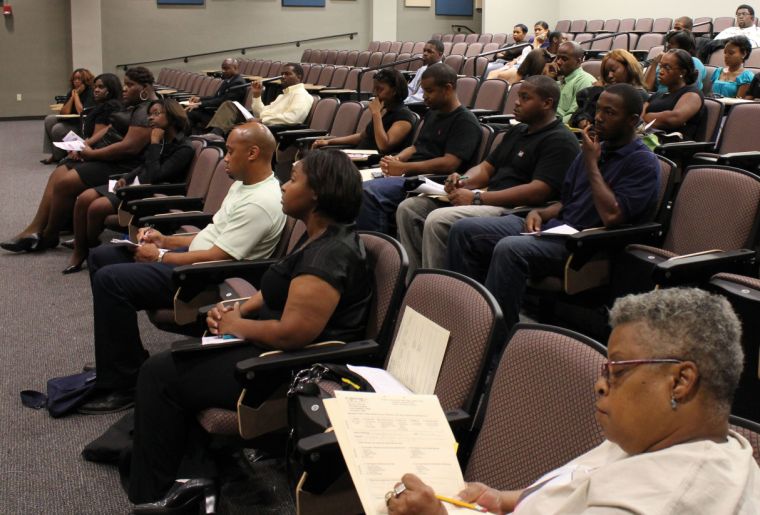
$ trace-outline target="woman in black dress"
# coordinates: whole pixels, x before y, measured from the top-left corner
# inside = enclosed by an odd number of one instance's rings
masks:
[[[36,213],[31,223],[13,239],[0,244],[0,248],[14,252],[42,250],[56,247],[59,242],[59,232],[62,225],[70,218],[77,196],[88,188],[106,184],[110,175],[129,172],[142,162],[142,155],[150,140],[150,130],[147,114],[149,102],[156,99],[153,87],[154,78],[151,72],[142,66],[128,69],[124,80],[123,97],[126,110],[112,114],[110,128],[88,139],[90,144],[79,152],[74,152],[55,169],[49,179]]]
[[[180,105],[173,99],[151,101],[148,114],[151,131],[150,142],[145,153],[145,162],[118,180],[115,186],[116,189],[132,184],[137,179],[140,184],[152,184],[182,182],[194,155],[194,149],[185,136],[189,131],[187,115]],[[97,246],[107,216],[116,213],[119,201],[115,194],[108,191],[108,183],[84,191],[77,198],[74,208],[74,251],[63,273],[68,274],[80,271],[89,253],[89,248]]]
[[[94,106],[93,86],[94,82],[93,75],[89,70],[82,68],[74,70],[70,78],[71,88],[67,95],[59,115],[82,115],[85,110]],[[40,162],[44,164],[51,164],[56,163],[65,157],[66,152],[53,146],[52,142],[61,141],[70,130],[81,135],[80,118],[65,119],[53,114],[45,117],[44,124],[43,152],[53,154]]]

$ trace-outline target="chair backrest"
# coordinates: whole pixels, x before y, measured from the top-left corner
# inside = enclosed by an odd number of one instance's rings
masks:
[[[476,93],[479,81],[474,77],[458,77],[456,85],[456,93],[460,103],[467,108],[471,107]]]
[[[489,33],[483,33],[478,37],[477,42],[482,44],[485,45],[491,43],[493,38],[493,35]]]
[[[369,268],[372,272],[374,279],[374,295],[367,324],[366,337],[374,340],[387,347],[389,334],[395,324],[395,320],[403,291],[409,263],[407,253],[398,241],[387,235],[375,232],[367,232],[358,232],[366,248]]]
[[[716,34],[730,27],[734,26],[735,22],[735,17],[718,17],[713,20],[713,30]]]
[[[380,41],[371,41],[368,46],[367,50],[370,52],[374,52],[378,51],[381,43]]]
[[[382,59],[380,64],[383,65],[389,64],[397,60],[397,53],[391,52],[390,52],[383,55]]]
[[[657,155],[660,166],[660,179],[657,203],[653,212],[654,213],[653,220],[661,224],[663,228],[667,227],[669,223],[671,215],[673,202],[673,193],[678,175],[677,165],[672,161],[662,156]]]
[[[652,32],[666,33],[672,28],[673,20],[670,18],[658,18],[654,20],[653,25],[651,29]]]
[[[335,50],[327,50],[325,54],[324,61],[322,61],[326,64],[335,64],[337,57],[337,51]]]
[[[409,59],[412,57],[411,53],[399,53],[396,58],[397,61],[400,61]],[[407,63],[401,63],[394,66],[395,70],[403,71],[408,70],[409,65],[408,61]]]
[[[583,32],[586,30],[586,20],[573,20],[571,23],[569,31],[570,32],[576,33]]]
[[[754,131],[747,129],[757,126],[757,120],[760,119],[760,104],[754,103],[747,103],[733,106],[729,112],[725,120],[720,138],[719,153],[724,154],[729,153],[760,150],[760,140],[755,136]]]
[[[750,68],[760,68],[760,53],[757,49],[753,49],[750,54],[749,58],[745,64],[745,67]]]
[[[411,52],[414,55],[418,54],[422,54],[426,42],[421,41],[419,42],[415,42]]]
[[[359,118],[357,125],[356,131],[363,133],[368,125],[372,120],[372,112],[368,108],[364,108]]]
[[[706,65],[708,65],[716,67],[720,67],[724,66],[724,54],[723,49],[718,49],[713,52],[708,58]]]
[[[593,35],[589,33],[576,33],[573,41],[579,44],[581,44],[582,48],[587,49],[591,48],[591,44],[585,43],[593,38]]]
[[[457,75],[460,71],[464,62],[464,56],[457,54],[453,54],[448,56],[444,59],[444,63],[452,68]]]
[[[367,67],[369,60],[369,59],[372,54],[371,52],[367,51],[363,51],[358,54],[356,64],[354,64],[358,67]]]
[[[341,50],[339,51],[338,51],[336,56],[335,63],[336,66],[345,66],[348,53],[350,53],[346,50]]]
[[[357,66],[357,62],[359,54],[359,52],[357,51],[349,51],[346,56],[345,65],[348,66]]]
[[[483,82],[478,90],[477,96],[473,108],[480,109],[492,110],[497,112],[501,112],[505,99],[508,88],[508,83],[498,79],[491,79]]]
[[[622,49],[629,50],[635,49],[638,39],[638,35],[634,33],[629,33],[625,34],[620,34],[613,39],[612,49]]]
[[[299,221],[291,216],[286,216],[286,222],[277,245],[272,253],[271,258],[280,258],[286,255],[289,246],[291,242],[291,238],[294,228]],[[294,245],[297,242],[293,242]]]
[[[374,77],[377,73],[374,69],[363,74],[361,79],[360,88],[361,93],[372,93],[374,88]]]
[[[502,45],[498,43],[494,42],[490,42],[492,43],[487,43],[483,46],[482,53],[495,51],[502,47]],[[485,57],[490,61],[494,60],[494,58],[495,54]]]
[[[588,32],[599,32],[603,30],[604,26],[604,20],[598,19],[594,19],[587,22],[585,30]]]
[[[723,118],[724,110],[724,105],[717,100],[710,98],[704,98],[704,104],[705,110],[695,135],[695,141],[715,141],[717,137],[720,124]]]
[[[367,66],[371,68],[375,67],[381,64],[383,57],[386,54],[383,52],[375,52],[370,55],[367,65]]]
[[[323,68],[321,65],[312,65],[309,71],[308,75],[306,75],[303,82],[307,84],[316,84],[316,82],[319,78],[319,76]]]
[[[306,63],[310,62],[311,55],[312,51],[311,49],[305,49],[302,54],[300,61],[300,63]]]
[[[470,77],[480,78],[483,76],[488,65],[488,58],[484,57],[467,57],[465,60],[460,73]]]
[[[582,62],[581,66],[583,70],[597,78],[601,77],[601,65],[602,61],[594,59],[595,60],[590,60]]]
[[[638,18],[635,25],[633,30],[640,32],[651,32],[653,28],[653,24],[654,20],[651,18]]]
[[[505,330],[501,312],[493,296],[480,284],[469,278],[457,273],[443,270],[419,269],[414,274],[408,286],[399,310],[394,333],[395,338],[407,306],[451,332],[434,393],[437,395],[444,410],[461,409],[472,414],[477,405],[479,394],[484,378],[484,373],[498,347],[505,341]],[[394,348],[391,342],[389,353]],[[451,313],[458,313],[453,319]]]
[[[404,43],[399,41],[395,41],[391,43],[389,50],[389,52],[394,53],[399,53],[403,44]]]
[[[607,51],[611,50],[613,40],[614,39],[611,37],[592,42],[590,48],[591,50],[600,51]],[[598,33],[593,35],[595,38],[610,35],[605,33]]]
[[[745,437],[749,442],[753,450],[753,456],[756,462],[760,465],[760,424],[756,422],[748,420],[735,416],[731,416],[729,419],[729,428]]]
[[[522,81],[516,83],[511,86],[507,95],[502,112],[504,114],[514,114],[514,110],[515,106],[521,86],[522,86]]]
[[[444,34],[441,36],[441,40],[443,43],[452,42],[453,38],[454,38],[454,34]]]
[[[401,46],[398,51],[398,53],[412,53],[413,50],[415,45],[415,42],[411,41],[405,41]]]
[[[604,23],[602,30],[606,32],[611,32],[613,33],[618,31],[620,26],[620,19],[607,19]]]
[[[760,204],[760,177],[740,169],[720,166],[694,166],[687,169],[675,199],[671,221],[662,248],[680,255],[715,249],[732,250],[743,248],[753,248]]]
[[[335,71],[335,67],[331,65],[325,65],[322,69],[316,82],[316,84],[325,86],[329,86],[332,80]]]
[[[345,82],[343,87],[346,89],[356,90],[358,85],[358,77],[361,72],[361,68],[353,68],[349,70],[348,75]]]
[[[359,118],[364,108],[360,102],[348,101],[340,104],[335,115],[330,132],[330,136],[341,137],[351,135],[355,132]]]
[[[206,147],[201,150],[193,165],[190,170],[186,195],[189,197],[194,197],[205,198],[215,169],[217,165],[223,157],[223,151],[217,147]]]
[[[483,48],[483,44],[475,42],[476,43],[470,43],[465,52],[465,57],[470,57],[475,56],[481,53]]]
[[[637,43],[635,48],[638,50],[645,50],[647,51],[651,48],[655,46],[662,45],[664,36],[659,33],[647,33],[640,36]]]
[[[380,43],[378,47],[377,52],[385,53],[389,52],[391,48],[392,42],[388,41],[384,41]]]
[[[226,165],[224,161],[220,160],[217,165],[212,176],[204,202],[203,211],[209,214],[215,214],[219,209],[234,181],[226,172]]]
[[[464,41],[469,44],[475,43],[479,40],[480,34],[476,33],[470,33],[472,34],[467,34]]]
[[[443,42],[444,50],[443,55],[446,56],[450,54],[453,46],[453,43],[450,41],[445,41]]]
[[[493,139],[494,133],[494,129],[489,125],[485,124],[481,124],[481,138],[479,146],[476,154],[473,160],[474,163],[479,163],[483,161],[487,155],[488,150],[491,148],[491,143]]]
[[[704,22],[712,22],[712,17],[699,17],[693,20],[693,29],[692,31],[696,38],[696,36],[707,34],[710,30],[710,25]]]
[[[619,25],[618,32],[629,32],[634,30],[636,22],[636,19],[632,18],[626,18],[621,20]]]
[[[497,48],[501,48],[505,43],[507,40],[507,34],[503,33],[495,33],[492,39],[492,43],[495,43],[499,45]]]
[[[337,66],[334,70],[329,86],[331,88],[343,88],[346,82],[347,77],[350,69],[344,66]]]
[[[458,34],[454,34],[452,39],[452,43],[456,44],[457,43],[461,43],[465,42],[466,38],[466,35],[462,33],[456,33]]]
[[[550,326],[519,324],[514,329],[500,360],[485,400],[484,416],[479,418],[473,434],[477,435],[464,471],[465,480],[481,481],[497,489],[523,489],[543,475],[593,448],[604,440],[603,434],[594,417],[595,392],[594,387],[602,363],[606,360],[604,347],[597,342],[571,331]]]
[[[571,21],[569,20],[560,20],[556,22],[555,31],[562,32],[569,32],[570,30],[571,25]]]
[[[441,40],[441,39],[443,35],[442,33],[435,33],[431,36],[431,40]]]
[[[319,50],[313,49],[311,54],[310,61],[313,63],[319,64],[323,63],[323,54],[322,50]]]
[[[460,42],[454,43],[449,53],[449,55],[464,55],[467,49],[468,45],[468,44],[462,41],[463,42]]]
[[[325,97],[316,102],[311,119],[308,127],[316,130],[329,131],[333,121],[340,102],[334,97]]]
[[[647,55],[647,60],[650,60],[663,53],[664,51],[664,45],[655,45],[649,49],[649,51]]]
[[[260,60],[255,60],[257,61],[254,61],[253,65],[250,70],[250,74],[254,76],[258,76],[263,65],[264,61]],[[306,49],[308,50],[305,50],[303,55],[306,56],[310,56],[311,54],[311,49]],[[308,61],[303,61],[306,62],[310,62]]]

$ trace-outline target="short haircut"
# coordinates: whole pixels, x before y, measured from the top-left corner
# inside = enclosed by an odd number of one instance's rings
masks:
[[[354,222],[361,206],[363,190],[360,173],[347,154],[341,151],[332,149],[326,149],[319,152],[310,152],[301,162],[309,186],[317,196],[317,202],[316,211],[339,223],[350,223]]]
[[[756,16],[755,15],[755,12],[753,8],[749,5],[745,4],[742,4],[738,6],[735,12],[737,12],[742,9],[747,9],[752,17]]]
[[[74,75],[78,73],[83,84],[90,87],[94,84],[94,78],[92,73],[88,69],[82,68],[78,68],[73,71],[70,77],[70,84],[73,84]]]
[[[741,35],[737,35],[726,39],[724,48],[730,44],[738,47],[744,56],[743,59],[746,62],[750,55],[752,51],[752,46],[749,40],[746,36]]]
[[[687,16],[683,16],[678,18],[677,17],[676,21],[681,21],[682,26],[686,29],[690,31],[693,29],[693,19]]]
[[[689,85],[695,83],[698,77],[699,73],[694,64],[693,58],[687,51],[680,49],[670,49],[667,53],[675,56],[678,62],[679,67],[684,70],[684,82]]]
[[[741,344],[741,324],[728,301],[724,297],[694,288],[668,288],[637,295],[629,295],[616,301],[610,312],[610,323],[613,328],[623,324],[641,322],[646,326],[648,334],[642,335],[640,344],[647,346],[652,358],[675,358],[695,362],[699,372],[699,383],[721,411],[728,414],[743,367],[744,355]]]
[[[545,75],[535,75],[529,77],[523,81],[526,84],[533,86],[537,94],[543,99],[552,99],[553,105],[553,110],[556,110],[560,96],[560,90],[558,82]]]
[[[290,67],[292,67],[294,74],[299,77],[300,80],[303,80],[304,76],[304,71],[301,65],[297,63],[290,62],[285,65],[285,66]]]
[[[566,41],[562,42],[560,46],[567,46],[571,47],[571,54],[577,59],[581,59],[585,53],[584,49],[580,45],[580,44],[574,41]]]
[[[527,34],[528,30],[529,30],[528,27],[524,24],[517,24],[513,27],[515,28],[519,28],[523,33]]]
[[[604,55],[601,64],[602,81],[606,86],[607,82],[606,72],[604,73],[606,63],[611,60],[618,62],[625,68],[628,76],[627,83],[639,88],[643,88],[643,71],[641,65],[636,58],[628,51],[621,49],[614,49]]]
[[[452,88],[456,90],[457,75],[455,71],[449,66],[444,63],[435,63],[427,68],[423,73],[421,77],[421,80],[432,78],[437,87],[444,87],[448,84],[451,84]]]
[[[170,125],[174,128],[176,132],[180,132],[186,135],[190,135],[190,129],[187,115],[185,111],[182,107],[175,99],[165,98],[152,101],[149,105],[148,112],[150,112],[150,108],[157,104],[162,107],[168,120]]]
[[[394,90],[394,102],[397,104],[402,104],[408,95],[408,86],[407,82],[403,76],[398,70],[391,68],[385,68],[378,71],[374,78],[375,81],[388,85]]]
[[[426,44],[431,45],[434,47],[439,54],[443,54],[444,52],[444,45],[442,41],[437,39],[431,39],[426,42]]]
[[[145,86],[153,85],[155,81],[153,74],[147,68],[140,66],[130,68],[125,72],[125,76],[134,82],[139,84]]]
[[[235,57],[231,57],[229,58],[224,59],[223,64],[224,62],[228,62],[231,64],[238,67],[239,63],[238,59],[234,58]]]
[[[643,100],[639,90],[631,85],[624,83],[607,86],[603,93],[606,93],[618,96],[623,100],[623,104],[626,114],[640,116],[643,110]]]
[[[94,78],[93,84],[99,80],[101,81],[108,92],[108,97],[106,101],[110,100],[119,101],[121,100],[122,92],[122,84],[120,79],[115,74],[109,73],[104,73]]]
[[[696,54],[696,45],[694,37],[690,32],[682,31],[673,31],[666,34],[665,39],[666,43],[670,45],[676,44],[678,48],[683,49],[693,56]]]
[[[540,26],[547,30],[549,29],[549,26],[547,22],[542,20],[541,20],[534,23],[534,27],[536,26]]]

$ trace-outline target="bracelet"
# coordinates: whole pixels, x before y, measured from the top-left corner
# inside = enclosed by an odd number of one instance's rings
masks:
[[[159,253],[156,261],[159,263],[162,263],[165,255],[165,254],[170,251],[167,249],[158,249],[158,251]]]

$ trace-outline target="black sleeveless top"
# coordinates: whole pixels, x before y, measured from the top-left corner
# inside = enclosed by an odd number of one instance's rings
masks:
[[[652,95],[650,99],[647,113],[653,113],[673,110],[682,96],[687,93],[695,93],[699,95],[701,103],[700,110],[694,115],[681,127],[670,127],[666,129],[669,133],[674,131],[683,133],[684,140],[693,140],[695,136],[704,111],[704,94],[693,84],[687,85],[673,93],[666,92],[658,92]]]

